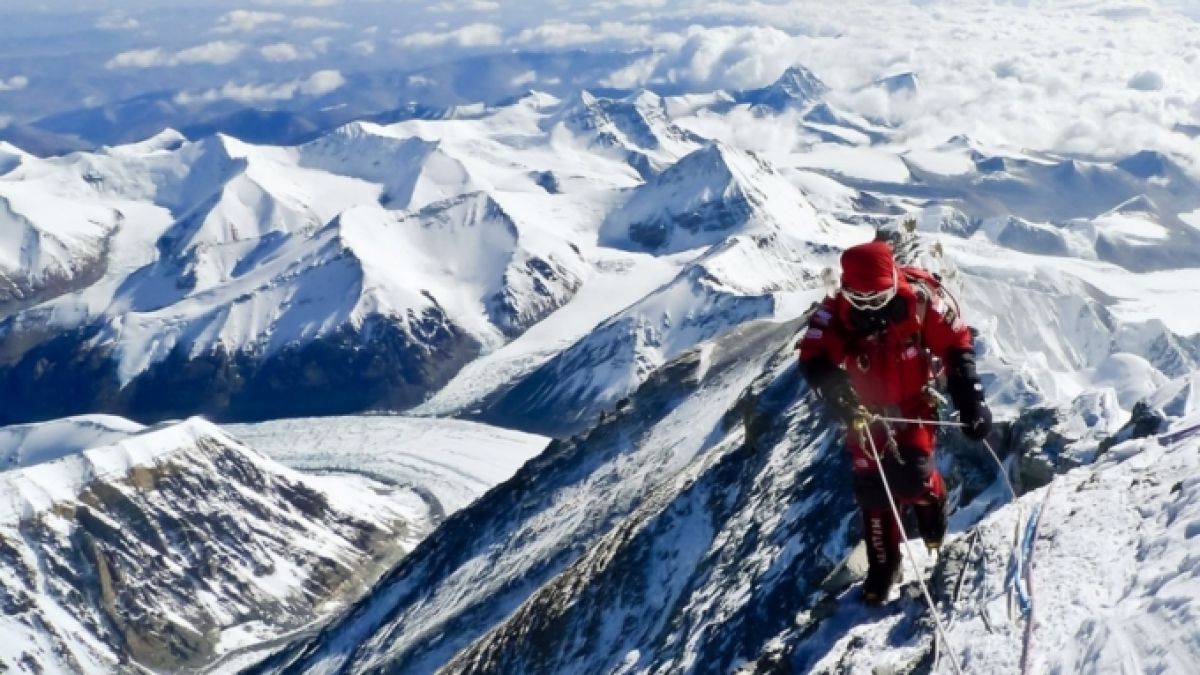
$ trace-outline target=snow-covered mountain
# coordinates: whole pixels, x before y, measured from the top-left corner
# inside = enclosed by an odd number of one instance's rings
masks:
[[[43,178],[101,204],[136,199],[155,225],[138,223],[113,236],[112,251],[96,264],[107,270],[95,284],[8,317],[3,324],[6,381],[32,394],[25,408],[6,411],[6,419],[27,419],[90,409],[118,410],[145,417],[202,412],[248,417],[413,405],[477,354],[519,333],[571,299],[589,268],[567,232],[531,217],[526,195],[459,191],[479,185],[447,181],[436,146],[413,140],[392,145],[380,138],[379,156],[412,166],[411,181],[344,165],[347,176],[326,174],[302,165],[354,156],[366,164],[352,128],[320,144],[296,149],[253,148],[224,137],[166,149],[158,142],[115,149],[106,155],[73,157],[24,165],[5,177],[18,186]],[[435,199],[418,210],[390,210],[381,205],[399,199],[397,190],[405,190],[402,206]],[[96,191],[75,181],[95,170],[116,173],[116,179],[95,178]],[[318,395],[340,380],[345,384],[342,401]],[[67,386],[68,380],[85,377],[90,381],[83,390]],[[546,194],[531,178],[520,176],[525,188]],[[14,252],[33,249],[13,243]]]
[[[809,70],[796,64],[786,69],[776,81],[762,88],[737,92],[731,97],[739,103],[746,103],[763,113],[778,113],[791,108],[802,108],[818,102],[829,90],[828,86]]]
[[[372,481],[303,476],[261,456],[201,418],[148,429],[118,417],[90,416],[0,429],[0,602],[6,608],[0,626],[0,663],[17,672],[71,673],[147,669],[164,672],[207,667],[235,658],[245,648],[301,631],[337,606],[356,599],[378,574],[409,550],[432,526],[427,504],[414,496]]]
[[[842,247],[869,236],[868,228],[913,215],[925,230],[970,237],[979,233],[1006,251],[1112,262],[1128,271],[1168,274],[1190,265],[1200,244],[1195,180],[1170,157],[1144,152],[1113,163],[987,146],[962,135],[928,149],[890,146],[890,130],[824,102],[825,85],[798,67],[761,92],[663,97],[644,90],[619,99],[582,92],[563,100],[536,91],[499,104],[387,123],[355,122],[298,147],[253,146],[222,135],[191,142],[169,130],[141,143],[46,160],[10,151],[0,186],[20,227],[6,229],[10,314],[0,321],[0,382],[25,394],[0,413],[0,420],[21,421],[103,410],[148,420],[199,413],[239,419],[415,407],[451,384],[472,363],[487,358],[565,307],[580,318],[551,345],[513,347],[520,365],[498,355],[466,399],[460,383],[430,410],[498,419],[558,419],[557,432],[580,428],[673,356],[746,320],[777,315],[785,319],[819,296],[819,273]],[[646,253],[677,267],[676,277],[639,291],[621,306],[572,302],[592,281],[604,287],[611,266],[642,265]],[[1136,339],[1159,341],[1159,365],[1174,359],[1173,376],[1193,360],[1187,333],[1149,329]],[[792,145],[747,152],[738,133],[746,114],[765,129],[787,129]],[[75,205],[71,221],[48,217],[62,199]]]
[[[564,672],[868,672],[886,662],[890,672],[922,672],[931,666],[931,625],[906,590],[884,610],[861,610],[851,591],[840,599],[828,597],[821,582],[854,542],[856,522],[845,455],[796,373],[792,348],[796,323],[750,323],[695,349],[655,372],[640,389],[590,431],[554,445],[505,484],[451,520],[386,577],[366,600],[318,635],[300,641],[262,666],[263,672]],[[1141,518],[1174,518],[1178,493],[1195,454],[1195,379],[1187,377],[1148,393],[1150,416],[1131,419],[1117,399],[1085,393],[1063,409],[1028,407],[991,438],[1003,456],[1020,462],[1018,489],[1035,489],[1024,500],[1023,520],[1050,489],[1062,498],[1056,525],[1042,528],[1032,573],[1051,567],[1037,584],[1053,584],[1052,603],[1035,628],[1039,663],[1065,658],[1095,673],[1110,659],[1136,658],[1165,665],[1165,672],[1186,672],[1189,652],[1092,641],[1072,654],[1056,647],[1087,628],[1095,611],[1117,616],[1101,589],[1127,589],[1105,569],[1130,570],[1149,554],[1134,541],[1109,542],[1103,523],[1118,520],[1132,537]],[[956,620],[948,653],[977,669],[1008,668],[1020,657],[1021,618],[1004,618],[1006,566],[1016,514],[989,460],[972,444],[947,436],[944,463],[959,505],[944,559],[930,571],[938,598],[962,594],[938,609]],[[1141,576],[1136,597],[1150,598],[1164,579],[1186,589],[1191,573],[1168,564]],[[1146,532],[1147,541],[1169,541],[1176,556],[1190,549],[1180,524],[1175,534]],[[1150,501],[1114,497],[1106,482],[1141,485]],[[1070,564],[1080,546],[1101,569],[1082,575]],[[979,555],[961,592],[962,559]],[[1074,494],[1095,484],[1094,492],[1074,503]],[[1066,516],[1093,508],[1079,523]],[[1170,642],[1186,622],[1159,638]],[[1187,599],[1181,611],[1194,612],[1195,599]],[[901,588],[915,589],[910,572]],[[1055,472],[1073,470],[1060,484]],[[1129,437],[1164,432],[1158,439]]]

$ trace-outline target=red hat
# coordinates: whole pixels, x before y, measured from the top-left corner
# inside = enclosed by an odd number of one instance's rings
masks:
[[[881,240],[858,245],[845,250],[841,257],[842,277],[842,285],[845,289],[860,293],[874,293],[893,289],[897,281],[893,254],[889,245]]]

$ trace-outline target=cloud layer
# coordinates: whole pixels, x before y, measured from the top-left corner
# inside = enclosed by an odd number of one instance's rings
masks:
[[[242,43],[229,41],[216,41],[184,49],[174,53],[169,53],[161,48],[141,49],[122,52],[107,62],[106,67],[110,69],[163,67],[201,64],[226,65],[238,58],[247,47]]]
[[[262,104],[292,99],[298,95],[319,97],[337,90],[345,84],[345,79],[341,73],[335,70],[322,70],[314,73],[308,78],[273,84],[238,84],[230,81],[223,86],[198,93],[181,92],[174,97],[175,102],[184,105],[213,102],[219,100],[233,100],[249,105]]]
[[[104,32],[99,44],[116,45],[105,57],[78,65],[79,77],[119,78],[119,96],[171,86],[165,68],[190,66],[191,97],[229,95],[240,100],[266,100],[297,92],[313,71],[348,73],[400,68],[420,78],[421,67],[479,52],[636,49],[646,53],[638,62],[579,82],[581,86],[657,87],[686,92],[767,85],[792,64],[804,64],[830,85],[837,104],[900,128],[907,143],[936,145],[955,133],[1026,148],[1109,155],[1150,148],[1200,155],[1188,130],[1200,127],[1200,1],[1193,0],[1098,0],[994,2],[983,0],[848,0],[839,4],[810,0],[538,0],[512,4],[486,0],[248,0],[243,6],[175,0],[166,11],[135,11],[138,0],[122,11],[81,15],[82,29]],[[53,97],[72,90],[55,84],[75,74],[38,72],[35,64],[23,58],[21,79],[0,80],[0,93],[22,89],[21,105],[36,106],[37,97]],[[915,72],[920,88],[894,91],[874,84],[880,77]],[[184,11],[211,19],[190,22],[200,31],[179,31],[172,13]],[[516,72],[506,78],[512,86],[548,86],[552,83]],[[63,44],[75,49],[74,33],[64,32]],[[9,57],[29,51],[14,42]]]

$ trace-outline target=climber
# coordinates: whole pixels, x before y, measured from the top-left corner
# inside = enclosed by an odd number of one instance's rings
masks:
[[[890,423],[872,419],[875,415],[917,420],[937,418],[937,398],[933,388],[933,358],[939,359],[946,371],[948,393],[959,413],[963,433],[973,440],[983,440],[991,428],[991,416],[976,369],[972,337],[954,302],[935,276],[919,268],[897,266],[888,243],[877,241],[848,248],[841,257],[842,274],[841,289],[818,306],[798,344],[801,372],[831,414],[847,427],[846,445],[851,455],[855,496],[861,511],[868,556],[868,572],[863,585],[863,601],[870,604],[882,603],[900,573],[902,527],[893,516],[876,462],[880,461],[898,508],[909,504],[915,513],[920,535],[932,551],[940,546],[946,530],[946,489],[934,458],[935,427],[918,423]],[[874,456],[866,434],[870,434],[880,457]]]

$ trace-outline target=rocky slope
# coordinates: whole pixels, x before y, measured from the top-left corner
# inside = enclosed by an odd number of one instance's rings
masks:
[[[208,668],[248,647],[302,630],[337,606],[356,599],[376,577],[416,543],[429,525],[428,505],[379,484],[300,475],[257,454],[216,427],[199,419],[147,429],[117,418],[93,417],[5,429],[1,440],[9,467],[0,477],[0,604],[5,608],[0,627],[0,663],[15,672],[176,672]]]

